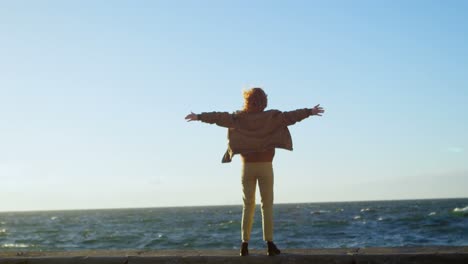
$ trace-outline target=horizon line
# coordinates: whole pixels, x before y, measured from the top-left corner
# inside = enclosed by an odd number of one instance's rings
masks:
[[[200,205],[174,205],[164,206],[130,207],[120,207],[98,208],[87,208],[65,209],[54,209],[46,210],[48,209],[30,210],[4,211],[0,211],[0,214],[9,213],[18,213],[51,212],[76,211],[93,211],[116,210],[135,210],[152,209],[175,208],[202,207],[211,207],[234,206],[243,206],[240,202],[239,204],[222,204]],[[346,203],[369,202],[380,202],[403,201],[410,201],[433,200],[447,200],[468,199],[468,197],[440,197],[438,198],[417,198],[387,199],[365,200],[327,201],[305,202],[295,202],[275,203],[274,205],[304,204],[315,204],[338,203]]]

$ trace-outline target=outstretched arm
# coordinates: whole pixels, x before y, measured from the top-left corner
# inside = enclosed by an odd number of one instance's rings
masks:
[[[185,118],[188,122],[198,120],[207,123],[211,124],[215,124],[222,127],[226,127],[231,128],[240,126],[239,125],[237,119],[235,118],[235,114],[233,114],[226,112],[205,112],[200,114],[196,114],[192,112],[190,114],[185,117]]]
[[[287,126],[292,125],[312,115],[316,115],[321,116],[322,113],[324,113],[324,109],[318,104],[313,108],[308,108],[300,109],[292,111],[283,112],[283,116],[285,123]]]

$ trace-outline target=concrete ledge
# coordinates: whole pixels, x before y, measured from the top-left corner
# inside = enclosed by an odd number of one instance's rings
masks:
[[[285,249],[281,255],[273,257],[266,256],[264,250],[251,250],[251,255],[247,257],[239,257],[237,251],[231,250],[192,250],[188,251],[180,250],[147,251],[127,250],[71,251],[59,252],[0,252],[0,264],[78,264],[121,264],[178,263],[182,264],[191,263],[224,263],[228,264],[241,263],[270,263],[274,264],[293,263],[298,264],[302,263],[331,264],[392,264],[396,263],[409,264],[425,263],[429,264],[444,263],[468,264],[468,246],[464,247],[429,247],[407,248],[367,248],[361,249],[357,248],[343,249]]]

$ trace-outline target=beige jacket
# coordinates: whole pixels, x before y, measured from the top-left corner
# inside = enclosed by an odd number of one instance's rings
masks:
[[[281,148],[289,150],[293,150],[293,146],[291,136],[287,127],[312,115],[312,109],[305,108],[292,111],[284,112],[277,110],[270,110],[258,113],[246,113],[238,111],[234,113],[222,112],[206,112],[198,115],[198,120],[208,123],[228,128],[228,148],[222,160],[223,163],[231,162],[232,158],[235,154],[264,151],[273,148]]]

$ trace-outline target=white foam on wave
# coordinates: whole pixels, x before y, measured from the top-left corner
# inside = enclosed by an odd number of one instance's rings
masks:
[[[20,243],[19,244],[13,243],[6,243],[1,246],[1,248],[25,248],[30,247],[29,245]]]
[[[2,234],[6,233],[7,230],[4,228],[2,229],[0,229],[0,234]]]
[[[53,222],[55,220],[59,218],[56,216],[54,216],[50,218]]]
[[[459,213],[468,213],[468,206],[467,206],[463,208],[456,208],[452,211],[454,212]]]
[[[429,216],[433,216],[437,214],[436,212],[432,212],[427,215]]]
[[[223,226],[233,224],[234,222],[235,221],[231,220],[227,222],[222,222],[218,224],[221,226]]]
[[[317,211],[311,211],[310,214],[319,214],[330,213],[330,211],[326,210],[319,210]]]
[[[356,220],[361,219],[361,216],[355,216],[356,217],[352,218]]]

